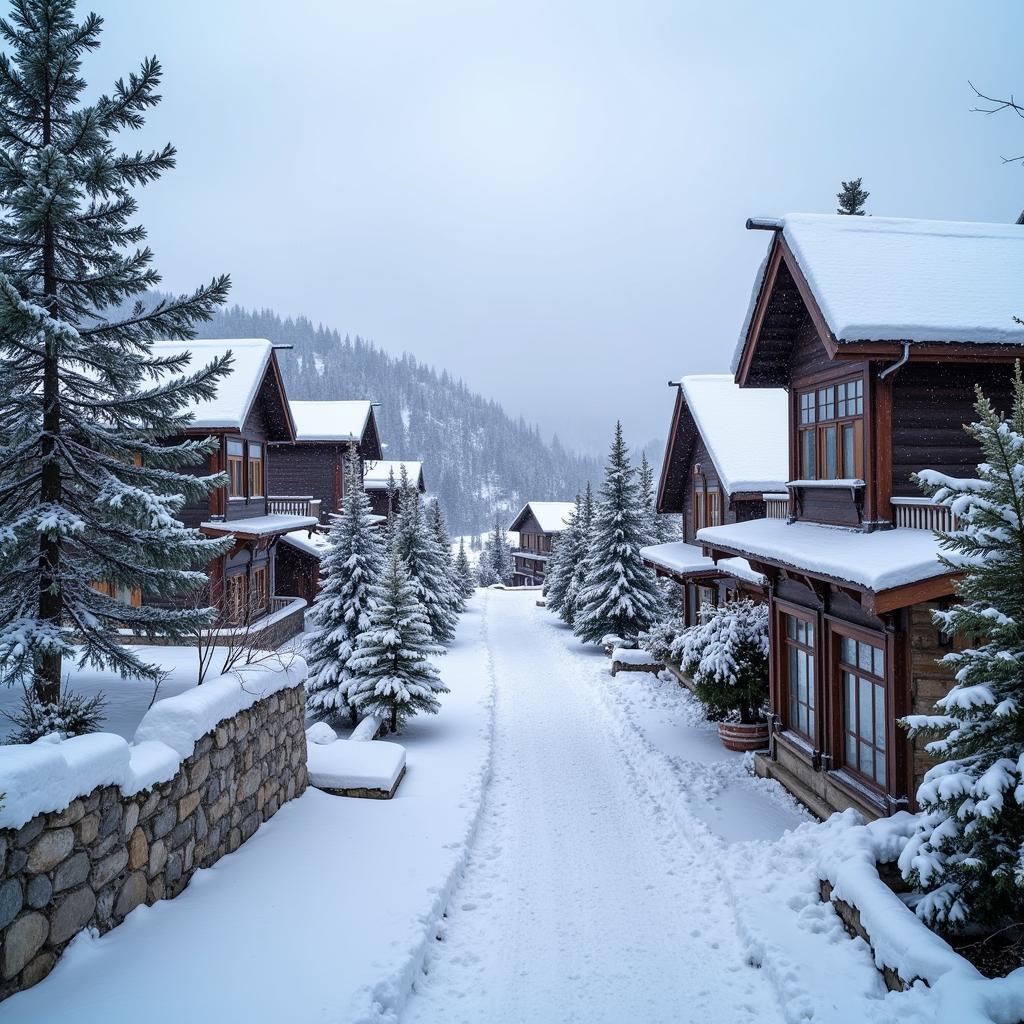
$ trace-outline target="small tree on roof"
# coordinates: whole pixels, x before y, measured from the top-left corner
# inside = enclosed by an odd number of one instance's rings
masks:
[[[639,550],[647,541],[645,517],[640,507],[635,470],[631,465],[620,422],[617,422],[594,520],[586,564],[587,572],[585,585],[579,595],[574,624],[575,633],[584,641],[597,642],[608,633],[631,639],[646,630],[663,615],[663,603],[656,577],[643,563]]]
[[[975,480],[954,479],[930,470],[917,475],[923,490],[957,516],[957,528],[940,535],[945,566],[964,575],[954,584],[958,602],[949,609],[934,613],[935,624],[947,635],[964,638],[969,647],[947,653],[941,661],[955,669],[955,683],[948,694],[936,702],[935,714],[910,716],[903,721],[913,735],[933,736],[926,751],[942,760],[927,772],[916,796],[923,813],[898,862],[905,877],[925,894],[914,908],[922,919],[955,931],[969,924],[1019,919],[1024,915],[1024,584],[1024,385],[1019,362],[1015,368],[1013,410],[1004,421],[978,388],[977,421],[965,429],[981,446],[984,458]]]
[[[347,696],[351,673],[349,666],[359,635],[369,627],[372,613],[377,604],[384,559],[383,539],[371,518],[369,498],[361,487],[358,456],[353,448],[346,457],[345,478],[348,484],[342,512],[333,519],[328,535],[327,549],[320,566],[320,590],[309,616],[313,629],[306,647],[309,675],[306,687],[308,713],[317,719],[335,719],[347,711],[354,720],[356,711]]]
[[[870,194],[862,188],[862,178],[858,177],[849,181],[843,181],[841,190],[836,196],[838,203],[836,213],[841,215],[860,216],[865,216],[865,203]]]
[[[436,713],[439,709],[438,695],[448,692],[430,658],[445,652],[433,641],[429,622],[417,597],[416,588],[404,568],[398,555],[394,551],[384,573],[378,604],[372,615],[370,627],[360,634],[354,654],[349,663],[352,676],[349,688],[349,699],[361,712],[378,716],[388,723],[391,732],[397,732],[413,714]]]

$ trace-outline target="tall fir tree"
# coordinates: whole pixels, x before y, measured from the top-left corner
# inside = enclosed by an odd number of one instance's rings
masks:
[[[82,57],[98,47],[102,20],[92,13],[77,23],[74,0],[17,0],[0,30],[9,51],[0,58],[0,531],[0,668],[7,679],[31,679],[35,699],[46,704],[59,700],[64,660],[77,648],[80,662],[154,680],[160,671],[118,640],[118,628],[179,639],[211,622],[212,609],[123,604],[107,594],[142,590],[148,597],[169,598],[197,589],[207,581],[202,568],[231,544],[184,528],[176,518],[185,502],[200,503],[224,478],[179,471],[205,462],[215,446],[209,439],[182,440],[190,404],[213,397],[230,361],[189,368],[187,357],[153,359],[149,345],[156,337],[192,337],[194,323],[206,319],[227,294],[229,279],[221,276],[186,296],[150,303],[135,301],[126,317],[116,311],[160,282],[142,225],[131,223],[138,209],[132,190],[154,181],[176,163],[172,145],[149,152],[120,153],[114,143],[121,130],[142,128],[146,111],[157,103],[161,68],[155,57],[91,103],[83,103]]]
[[[477,562],[476,575],[477,582],[480,587],[489,587],[500,582],[495,573],[490,537],[483,544],[480,555]]]
[[[646,630],[664,615],[661,593],[654,573],[644,565],[639,553],[646,540],[646,523],[640,503],[635,470],[630,463],[628,450],[623,438],[621,423],[617,422],[594,519],[586,564],[586,581],[579,595],[574,617],[574,630],[583,641],[598,642],[604,635],[613,634],[629,640]]]
[[[404,464],[400,472],[400,487],[399,510],[394,529],[394,546],[413,585],[429,622],[434,640],[447,645],[454,637],[457,615],[454,610],[449,580],[439,552],[425,520],[422,499],[418,489],[410,482]]]
[[[836,196],[838,203],[836,213],[841,215],[860,216],[865,216],[865,204],[870,194],[862,188],[862,179],[858,177],[849,181],[842,181],[841,190]]]
[[[489,540],[487,553],[493,570],[494,582],[510,585],[513,577],[513,560],[506,530],[501,522],[500,517],[496,516],[493,529]]]
[[[454,558],[451,549],[451,540],[443,510],[436,496],[430,502],[427,511],[427,521],[429,530],[436,549],[438,561],[442,566],[448,592],[447,600],[454,614],[459,616],[465,609],[465,602],[460,579],[456,571]]]
[[[454,560],[454,571],[460,592],[465,602],[474,595],[477,584],[476,577],[466,552],[464,538],[460,538],[459,550]]]
[[[544,591],[546,606],[553,613],[560,614],[574,569],[575,535],[581,508],[581,496],[576,494],[574,508],[567,518],[565,527],[559,536],[555,545],[555,549],[548,561],[545,574]]]
[[[384,539],[372,518],[369,498],[360,485],[359,457],[354,450],[347,455],[344,476],[347,486],[342,512],[333,519],[328,535],[327,548],[320,565],[320,590],[309,617],[312,628],[306,647],[309,676],[306,686],[308,713],[319,719],[336,720],[347,712],[354,720],[356,710],[347,697],[351,672],[349,665],[359,635],[369,627],[372,613],[377,604],[384,561]]]
[[[431,628],[416,593],[416,586],[404,569],[398,554],[394,552],[384,572],[378,604],[372,615],[370,627],[360,634],[355,652],[349,663],[352,674],[348,697],[362,713],[375,715],[388,722],[391,733],[398,731],[410,716],[421,712],[436,713],[440,706],[437,695],[448,692],[436,667],[429,659],[445,652],[431,637]]]
[[[570,626],[574,626],[580,595],[586,584],[588,560],[593,533],[595,506],[591,484],[588,481],[582,497],[579,514],[576,519],[573,537],[574,549],[571,554],[572,570],[559,613],[563,621]]]
[[[665,543],[677,538],[677,525],[670,516],[659,514],[657,510],[657,495],[654,480],[654,470],[646,457],[646,453],[642,453],[638,476],[639,481],[641,510],[646,523],[647,544]]]
[[[912,735],[931,736],[926,750],[941,761],[926,772],[916,797],[923,813],[898,862],[905,877],[925,894],[914,906],[922,919],[954,931],[971,924],[1019,920],[1024,913],[1024,574],[1024,381],[1016,364],[1012,413],[1004,422],[978,389],[977,421],[965,428],[981,447],[983,458],[976,479],[952,479],[932,470],[919,473],[918,481],[926,493],[957,515],[956,528],[940,536],[945,566],[964,575],[954,583],[958,603],[933,615],[937,626],[947,636],[965,638],[967,647],[947,653],[942,661],[955,670],[955,683],[948,694],[936,702],[935,714],[911,716],[904,720]]]

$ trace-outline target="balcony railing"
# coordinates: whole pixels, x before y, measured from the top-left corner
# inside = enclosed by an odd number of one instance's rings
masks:
[[[788,519],[790,515],[790,497],[788,493],[766,493],[761,496],[766,505],[766,518]]]
[[[271,496],[266,498],[266,509],[268,514],[275,515],[293,515],[320,518],[322,501],[311,496]]]
[[[892,497],[893,523],[898,528],[906,528],[948,532],[957,528],[957,518],[948,507],[934,503],[931,499],[924,497]]]
[[[527,558],[543,560],[547,561],[550,557],[553,551],[540,551],[519,547],[511,549],[512,555]]]

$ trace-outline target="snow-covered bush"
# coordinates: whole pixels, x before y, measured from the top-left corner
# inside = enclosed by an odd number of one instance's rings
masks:
[[[31,743],[47,735],[58,733],[65,737],[83,735],[98,731],[103,723],[106,698],[100,693],[88,698],[65,689],[56,702],[41,701],[32,689],[25,686],[19,709],[13,713],[5,714],[14,727],[6,742],[14,744]]]
[[[683,626],[677,621],[665,621],[656,624],[638,636],[638,646],[659,661],[664,662],[673,660],[673,646],[680,636]]]
[[[948,695],[936,702],[936,714],[910,716],[903,721],[911,733],[934,736],[925,749],[943,760],[927,772],[916,796],[923,813],[898,862],[905,878],[924,893],[915,909],[923,920],[954,931],[972,923],[1020,919],[1024,911],[1024,526],[1024,386],[1019,363],[1015,373],[1013,410],[1009,420],[1002,420],[979,390],[976,407],[979,420],[965,429],[980,444],[985,461],[978,467],[979,480],[956,480],[928,470],[917,477],[925,492],[957,515],[957,528],[941,537],[944,564],[965,574],[955,585],[958,604],[935,614],[936,624],[947,634],[966,638],[972,646],[949,653],[941,660],[955,669],[955,683]]]
[[[720,719],[738,715],[740,722],[750,724],[763,720],[768,694],[769,641],[768,636],[768,605],[745,599],[730,602],[709,611],[705,621],[687,629],[670,647],[670,657],[681,664],[695,684],[695,692],[713,719]]]

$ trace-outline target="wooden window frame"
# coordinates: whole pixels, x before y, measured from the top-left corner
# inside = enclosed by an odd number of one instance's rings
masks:
[[[247,612],[264,613],[269,609],[269,564],[251,567],[248,585],[248,600],[254,601],[252,608],[247,607]]]
[[[244,500],[245,496],[246,475],[245,462],[245,442],[240,438],[231,437],[225,439],[225,462],[228,479],[227,492],[229,500]],[[232,452],[232,445],[237,445],[241,450],[237,452]]]
[[[832,736],[833,766],[836,772],[848,776],[859,788],[875,795],[875,799],[882,799],[897,792],[901,774],[897,756],[897,747],[901,739],[894,725],[897,717],[894,701],[894,663],[892,638],[889,634],[855,625],[834,616],[825,616],[825,623],[828,633],[828,655],[830,696],[833,709]],[[842,642],[846,638],[881,651],[884,676],[859,667],[854,670],[869,679],[872,684],[881,686],[883,693],[884,761],[885,779],[882,783],[874,776],[863,774],[858,765],[848,763],[846,751],[847,726],[843,671]],[[869,744],[874,752],[878,751],[873,735]],[[872,710],[872,724],[876,722],[877,703]],[[859,744],[861,738],[858,731],[851,733]],[[856,696],[859,713],[860,688],[858,684]]]
[[[693,481],[692,503],[694,528],[694,536],[702,528],[722,525],[723,520],[721,488],[717,482],[709,483],[703,475],[696,475]]]
[[[797,738],[802,744],[814,750],[821,750],[824,734],[824,703],[825,687],[822,680],[821,635],[820,617],[817,611],[785,602],[775,601],[775,619],[777,643],[776,667],[779,677],[777,713],[783,729]],[[808,708],[809,721],[813,721],[813,733],[802,731],[791,719],[791,693],[789,667],[789,652],[792,647],[810,657],[813,676],[810,691],[813,703],[798,701]],[[787,628],[789,616],[803,621],[814,630],[810,644],[789,638]]]
[[[247,450],[246,454],[248,498],[265,498],[265,445],[261,442],[248,442],[246,446]],[[255,457],[253,454],[254,448],[258,453]]]
[[[231,625],[244,625],[247,608],[247,573],[243,570],[226,576],[224,583],[224,618]]]
[[[868,391],[863,372],[794,386],[796,476],[801,480],[865,479],[866,453],[866,410]],[[830,432],[834,433],[834,448],[835,472],[828,472],[829,453],[827,439]],[[846,455],[844,435],[847,428],[853,433],[852,466]],[[850,402],[855,404],[858,411],[850,412]],[[851,387],[857,390],[855,395],[848,394]]]

